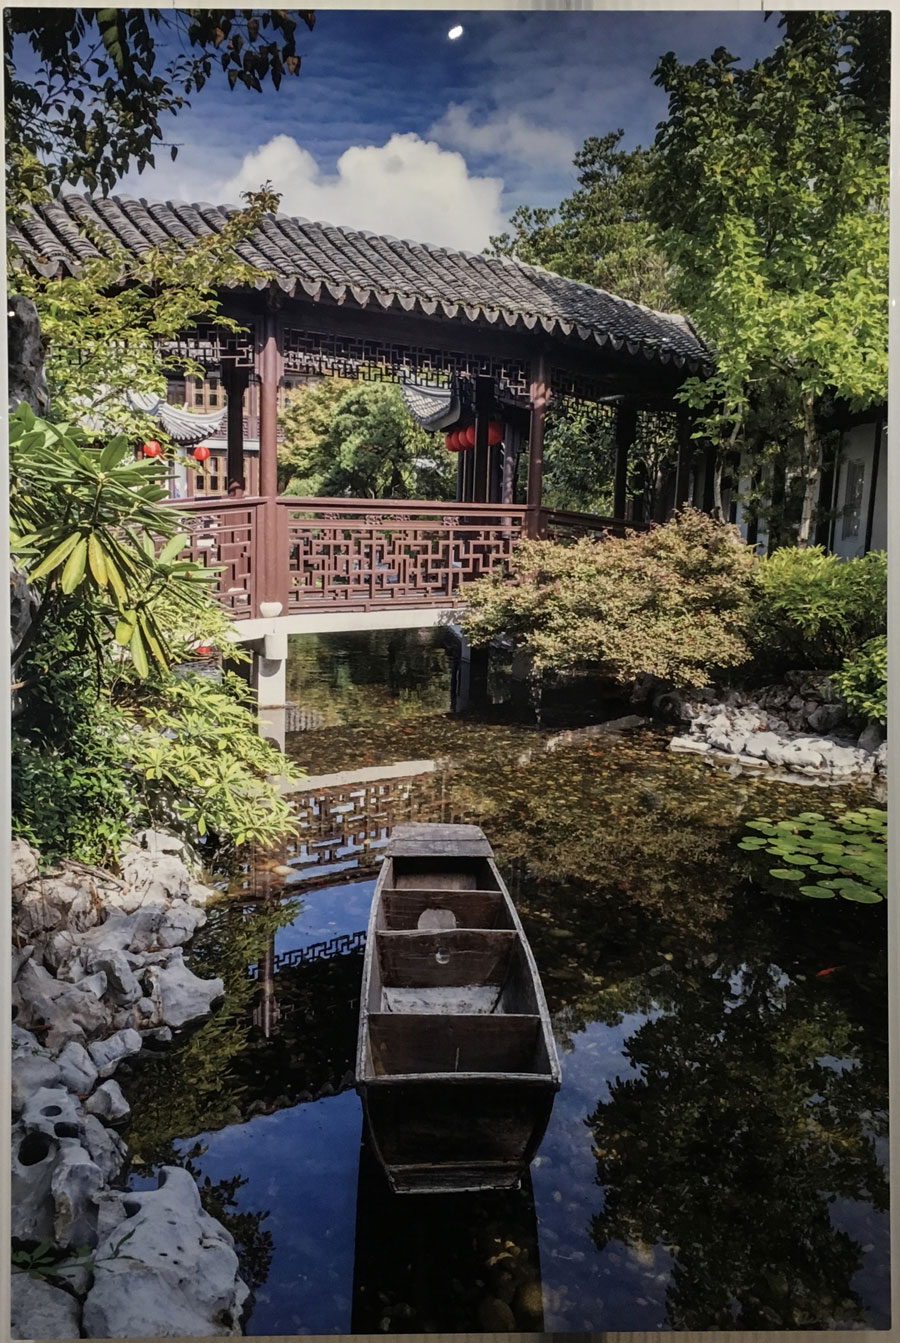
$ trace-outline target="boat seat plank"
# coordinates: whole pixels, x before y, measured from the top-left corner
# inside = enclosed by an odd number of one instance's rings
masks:
[[[431,823],[401,823],[393,827],[388,851],[392,856],[461,857],[492,857],[492,849],[479,826],[472,825]]]
[[[460,892],[425,888],[407,890],[385,889],[382,895],[382,906],[385,924],[388,930],[416,929],[421,914],[430,909],[447,910],[455,916],[457,928],[488,928],[509,926],[501,892],[476,890]]]
[[[518,940],[517,931],[510,929],[471,930],[458,928],[441,932],[410,930],[376,932],[376,947],[384,986],[425,987],[502,984],[506,977],[511,953]]]
[[[534,1016],[455,1016],[383,1013],[369,1015],[369,1034],[375,1076],[422,1074],[487,1073],[542,1073],[548,1070],[542,1046],[540,1017]]]

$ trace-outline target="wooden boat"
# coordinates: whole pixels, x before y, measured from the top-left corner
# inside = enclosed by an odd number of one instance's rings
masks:
[[[538,971],[519,919],[482,830],[474,825],[407,824],[395,826],[377,884],[369,922],[362,983],[356,1078],[374,1148],[396,1192],[465,1191],[516,1187],[540,1145],[560,1082],[560,1066]]]

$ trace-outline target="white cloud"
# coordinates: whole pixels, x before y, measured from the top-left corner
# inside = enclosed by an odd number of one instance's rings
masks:
[[[392,135],[384,146],[351,146],[338,158],[335,175],[323,174],[315,158],[292,137],[282,133],[245,157],[237,173],[222,184],[217,198],[224,202],[237,201],[240,191],[257,188],[268,179],[282,194],[280,212],[464,250],[481,251],[491,234],[500,232],[506,223],[501,208],[502,178],[471,176],[464,157],[412,133]]]
[[[500,111],[476,125],[470,105],[451,103],[442,117],[432,125],[428,134],[442,143],[466,153],[496,157],[503,161],[516,161],[529,165],[539,173],[549,170],[554,173],[561,167],[570,168],[577,145],[572,136],[563,130],[542,127],[516,111]]]

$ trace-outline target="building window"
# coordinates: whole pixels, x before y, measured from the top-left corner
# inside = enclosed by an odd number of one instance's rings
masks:
[[[860,460],[849,460],[847,464],[842,530],[842,540],[857,537],[859,533],[865,478],[865,462]]]

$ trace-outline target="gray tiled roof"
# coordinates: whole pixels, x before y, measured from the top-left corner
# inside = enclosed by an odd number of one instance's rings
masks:
[[[693,370],[712,363],[709,353],[684,316],[660,313],[603,291],[506,258],[493,258],[285,216],[267,215],[257,232],[238,248],[243,260],[269,273],[257,287],[273,282],[290,295],[347,301],[378,308],[436,315],[494,326],[539,331],[577,343],[589,342]],[[7,230],[27,266],[43,274],[76,273],[81,262],[99,253],[82,229],[84,222],[108,232],[135,253],[175,239],[187,242],[220,229],[236,207],[139,200],[128,197],[94,197],[72,194],[35,207],[25,221]]]

